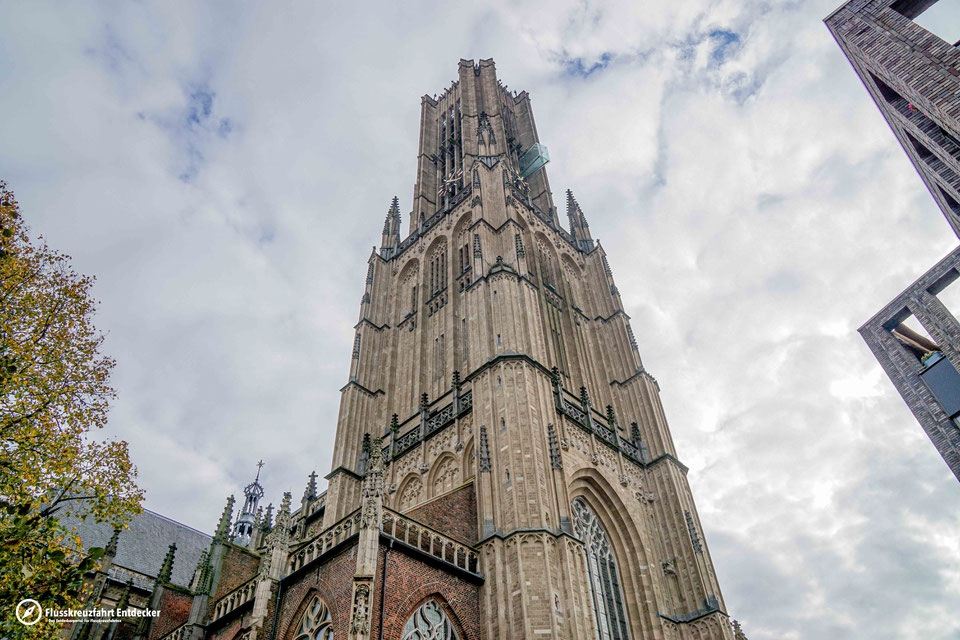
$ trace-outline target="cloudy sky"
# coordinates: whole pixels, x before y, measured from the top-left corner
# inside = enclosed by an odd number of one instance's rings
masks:
[[[409,211],[413,187],[420,95],[441,92],[455,77],[459,58],[494,58],[505,85],[530,91],[555,193],[572,187],[606,249],[648,369],[659,379],[681,459],[685,462],[730,612],[743,621],[750,639],[960,639],[960,487],[880,370],[855,329],[956,244],[948,226],[822,22],[838,2],[685,1],[680,3],[582,2],[384,3],[376,9],[359,3],[157,3],[49,4],[0,1],[0,174],[15,191],[33,228],[95,277],[107,352],[118,360],[110,433],[129,441],[150,508],[205,531],[213,529],[226,495],[240,492],[263,457],[267,499],[277,502],[284,489],[299,495],[310,470],[328,471],[339,397],[345,379],[368,257],[392,195]],[[955,23],[937,22],[960,39],[960,10],[953,1]]]

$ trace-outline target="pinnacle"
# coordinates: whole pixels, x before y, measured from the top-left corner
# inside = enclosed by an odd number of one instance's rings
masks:
[[[105,551],[105,555],[111,557],[115,557],[117,552],[119,536],[121,529],[119,528],[115,528],[109,541],[106,546]]]
[[[157,578],[159,582],[164,583],[170,582],[177,547],[176,543],[172,543],[169,547],[166,555],[164,559]]]

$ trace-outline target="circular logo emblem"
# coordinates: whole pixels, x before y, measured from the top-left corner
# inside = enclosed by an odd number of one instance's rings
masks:
[[[42,617],[42,609],[40,605],[36,600],[30,599],[24,599],[17,605],[15,613],[18,621],[27,626],[31,626],[39,622]]]

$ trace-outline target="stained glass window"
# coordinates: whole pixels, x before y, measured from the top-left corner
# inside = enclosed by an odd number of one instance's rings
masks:
[[[606,532],[593,511],[581,497],[573,501],[574,530],[577,536],[583,543],[586,557],[595,613],[598,625],[597,636],[600,640],[629,640],[628,626],[615,556]]]
[[[431,599],[424,603],[412,616],[407,623],[404,629],[402,640],[459,640],[450,620],[437,601]]]
[[[332,617],[328,607],[322,599],[315,597],[305,611],[294,635],[294,640],[334,640]]]

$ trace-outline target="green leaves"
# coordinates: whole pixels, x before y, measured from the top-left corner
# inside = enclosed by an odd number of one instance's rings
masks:
[[[108,380],[115,361],[100,352],[104,338],[92,323],[97,304],[90,293],[94,280],[72,270],[69,257],[48,247],[41,238],[32,241],[12,193],[0,180],[0,453],[0,638],[31,637],[57,637],[59,628],[45,619],[27,630],[14,619],[14,607],[5,605],[29,596],[45,607],[81,608],[85,573],[95,570],[106,551],[98,547],[84,553],[76,536],[62,527],[55,515],[66,500],[77,506],[76,515],[123,526],[138,511],[143,492],[135,486],[136,473],[125,442],[92,438],[90,433],[105,426],[110,402],[116,395]]]

